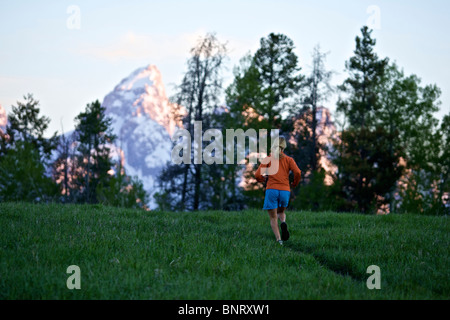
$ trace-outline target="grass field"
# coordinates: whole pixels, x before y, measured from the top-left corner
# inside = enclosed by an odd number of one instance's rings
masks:
[[[98,206],[76,205],[43,205],[0,203],[0,299],[263,299],[450,299],[449,223],[447,217],[427,217],[411,215],[366,216],[355,214],[288,212],[291,239],[282,247],[276,242],[271,230],[267,213],[262,211],[174,213],[137,211]],[[378,265],[381,271],[381,290],[369,290],[365,284],[369,275],[366,271],[369,265]],[[69,290],[66,286],[69,265],[78,265],[81,271],[81,290]]]

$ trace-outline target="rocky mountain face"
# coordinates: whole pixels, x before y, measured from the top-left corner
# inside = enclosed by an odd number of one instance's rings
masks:
[[[149,204],[150,209],[154,209],[156,205],[152,197],[158,190],[157,177],[170,159],[172,147],[171,137],[179,124],[175,121],[173,105],[169,101],[166,95],[160,71],[153,64],[147,67],[138,69],[120,82],[113,91],[106,95],[102,104],[106,109],[106,113],[112,120],[113,131],[117,138],[114,149],[116,156],[120,157],[128,175],[137,176],[143,181],[145,190],[149,193],[151,200]]]

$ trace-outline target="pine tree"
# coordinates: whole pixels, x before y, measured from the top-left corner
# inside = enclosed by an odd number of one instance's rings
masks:
[[[399,154],[396,152],[392,154],[390,153],[388,141],[394,138],[383,127],[379,126],[374,130],[364,128],[357,130],[353,128],[345,130],[341,134],[341,142],[337,147],[340,156],[334,160],[339,169],[338,176],[339,182],[336,184],[342,189],[338,191],[344,196],[346,202],[345,208],[358,211],[364,213],[371,213],[375,212],[389,202],[384,197],[395,183],[401,176],[403,167],[399,163]]]
[[[110,177],[108,173],[113,166],[110,154],[110,145],[115,141],[116,137],[112,132],[111,126],[111,119],[106,117],[105,112],[105,107],[101,106],[100,102],[98,100],[87,105],[85,111],[80,113],[75,119],[76,125],[74,135],[75,139],[78,143],[77,150],[78,153],[77,158],[78,169],[82,171],[78,179],[79,201],[83,202],[94,203],[98,202],[97,193],[97,187],[99,183],[108,184]]]
[[[56,131],[51,138],[45,138],[44,136],[50,122],[49,118],[44,116],[40,116],[39,101],[35,100],[32,94],[24,96],[24,102],[17,102],[17,106],[12,106],[12,111],[8,116],[9,122],[6,129],[6,134],[1,136],[0,141],[0,201],[37,201],[37,202],[50,200],[56,195],[57,189],[48,174],[48,169],[47,165],[52,153],[56,146]]]
[[[114,172],[106,182],[100,182],[97,188],[97,199],[101,204],[119,207],[143,209],[148,210],[147,204],[149,201],[149,197],[147,193],[144,189],[142,181],[140,181],[138,177],[131,177],[127,175],[120,159],[113,168]]]
[[[42,162],[38,151],[32,143],[20,140],[15,142],[15,147],[8,150],[8,154],[0,159],[0,202],[5,201],[19,201],[42,202],[52,201],[56,195],[58,190],[56,184],[54,184],[51,178],[47,176],[46,169]]]
[[[300,73],[301,69],[298,65],[298,58],[294,51],[295,47],[293,42],[287,35],[270,33],[266,38],[260,38],[260,47],[253,56],[249,54],[244,57],[234,71],[234,82],[226,89],[226,99],[229,116],[233,121],[230,128],[241,128],[245,131],[250,128],[256,130],[267,129],[270,137],[272,129],[280,129],[282,135],[284,130],[290,131],[285,121],[291,108],[295,96],[299,93],[304,77]],[[246,203],[250,205],[260,204],[262,197],[261,184],[256,181],[253,176],[256,166],[249,163],[243,169],[233,171],[235,175],[241,175],[245,185],[244,194]],[[249,154],[249,149],[245,150],[247,158]]]
[[[389,141],[395,139],[396,133],[386,131],[384,127],[377,123],[376,112],[382,107],[379,96],[382,80],[385,74],[388,62],[387,58],[380,60],[374,50],[376,42],[371,36],[372,31],[365,27],[361,28],[362,38],[356,36],[356,48],[353,55],[346,64],[349,76],[339,88],[344,97],[339,98],[337,111],[343,113],[348,122],[348,127],[341,132],[339,144],[335,146],[340,155],[334,160],[339,170],[335,179],[340,181],[336,185],[342,189],[337,192],[343,196],[347,202],[346,206],[365,213],[374,212],[387,203],[385,196],[391,190],[402,173],[403,166],[398,165],[402,150],[398,147],[394,150],[389,149]]]
[[[16,141],[21,141],[32,144],[39,153],[41,158],[45,163],[50,158],[52,151],[56,148],[57,140],[57,131],[49,138],[45,138],[44,134],[47,129],[50,122],[49,118],[45,116],[39,116],[40,110],[39,105],[39,101],[34,99],[33,94],[28,94],[24,96],[24,102],[17,101],[17,106],[12,106],[12,111],[8,116],[8,124],[5,132],[8,138],[7,142],[5,136],[2,137],[0,144],[0,157],[6,155],[9,149],[14,148]]]
[[[258,99],[254,107],[257,113],[263,116],[267,122],[267,129],[280,128],[284,110],[285,112],[289,105],[285,100],[291,98],[299,92],[304,77],[300,73],[301,69],[298,65],[298,58],[294,51],[295,47],[293,42],[290,38],[283,34],[278,34],[270,33],[267,38],[261,38],[260,43],[260,47],[256,52],[253,58],[254,68],[256,69],[259,86]],[[248,70],[253,73],[253,67]]]
[[[368,127],[373,129],[375,118],[375,111],[380,108],[380,104],[378,94],[381,81],[385,73],[388,62],[387,58],[383,59],[379,59],[377,54],[373,51],[377,41],[371,37],[372,32],[366,25],[361,29],[362,37],[357,36],[355,40],[356,44],[356,48],[353,56],[346,62],[345,66],[349,76],[342,85],[338,87],[342,94],[348,96],[343,99],[339,99],[337,111],[342,113],[348,118],[348,122],[351,127],[360,128]]]

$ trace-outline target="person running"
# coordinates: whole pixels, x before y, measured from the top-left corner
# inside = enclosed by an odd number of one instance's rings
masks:
[[[284,150],[286,147],[286,139],[280,135],[278,142],[274,143],[271,149],[270,161],[278,161],[278,171],[274,174],[268,175],[271,163],[262,163],[257,170],[255,174],[256,180],[260,182],[266,182],[266,189],[263,210],[267,210],[270,218],[270,224],[277,241],[281,245],[289,239],[289,233],[286,221],[286,216],[285,211],[289,201],[291,186],[293,190],[299,184],[301,177],[301,172],[294,160],[294,159],[284,154]],[[291,170],[294,174],[294,179],[292,184],[289,183],[289,174]],[[281,237],[278,225],[278,219],[281,223]]]

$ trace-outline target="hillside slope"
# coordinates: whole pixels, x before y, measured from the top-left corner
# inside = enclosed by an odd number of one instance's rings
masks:
[[[450,265],[448,253],[450,226],[446,217],[424,217],[409,215],[368,216],[352,214],[287,212],[291,238],[283,248],[275,242],[266,213],[262,211],[175,213],[137,211],[98,206],[76,205],[43,205],[0,203],[0,299],[450,299],[449,276]],[[66,268],[71,265],[78,265],[81,271],[81,290],[68,290]],[[381,290],[369,290],[365,284],[369,275],[366,271],[369,265],[378,265],[381,271]]]

